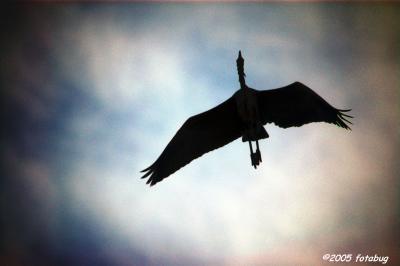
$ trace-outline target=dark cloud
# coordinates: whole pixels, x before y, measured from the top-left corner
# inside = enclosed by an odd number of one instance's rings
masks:
[[[137,265],[274,264],[301,265],[320,264],[323,253],[346,252],[388,255],[392,263],[397,262],[399,201],[398,159],[399,111],[398,103],[399,37],[398,6],[394,4],[335,4],[331,3],[291,4],[109,4],[21,4],[7,5],[1,12],[1,117],[4,125],[1,131],[1,158],[3,171],[1,181],[1,259],[3,264],[72,265]],[[186,117],[213,106],[232,94],[238,86],[234,62],[238,48],[244,51],[249,83],[260,89],[284,85],[295,80],[305,82],[338,107],[350,107],[355,118],[352,132],[347,134],[331,126],[318,124],[285,131],[269,125],[270,139],[263,144],[265,166],[254,173],[244,166],[249,160],[247,150],[238,142],[205,156],[150,191],[136,178],[138,170],[155,157]]]

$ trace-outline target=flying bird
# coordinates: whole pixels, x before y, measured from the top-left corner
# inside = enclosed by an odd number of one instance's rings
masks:
[[[147,168],[141,171],[145,173],[141,178],[148,178],[147,183],[152,186],[161,181],[203,154],[219,148],[241,137],[243,142],[248,142],[250,151],[251,163],[255,169],[262,161],[258,140],[270,137],[263,126],[270,122],[282,128],[297,127],[314,122],[324,122],[337,125],[342,128],[350,130],[348,123],[353,124],[348,120],[353,117],[345,113],[352,110],[337,109],[331,105],[310,88],[299,82],[295,82],[284,87],[270,90],[256,90],[246,86],[244,68],[244,60],[240,50],[236,61],[240,87],[230,98],[212,109],[188,118],[175,135],[155,162]],[[253,149],[252,142],[255,142],[255,152]]]

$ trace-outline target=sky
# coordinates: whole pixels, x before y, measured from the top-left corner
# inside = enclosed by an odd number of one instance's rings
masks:
[[[1,240],[0,262],[10,265],[320,265],[324,254],[353,254],[389,256],[389,263],[398,263],[400,202],[399,183],[399,98],[400,36],[399,5],[386,3],[217,3],[111,3],[77,3],[24,3],[6,6],[1,13],[1,115],[2,119],[1,148],[2,175],[0,180]],[[296,81],[304,83],[337,108],[352,108],[353,124],[351,132],[332,125],[316,123],[297,128],[282,129],[270,124],[265,126],[271,138],[260,142],[264,162],[255,171],[251,165],[248,146],[239,140],[199,158],[153,187],[146,186],[139,173],[156,159],[181,125],[189,117],[209,109],[229,98],[239,87],[235,60],[240,49],[245,60],[246,83],[251,87],[260,90],[282,87]]]

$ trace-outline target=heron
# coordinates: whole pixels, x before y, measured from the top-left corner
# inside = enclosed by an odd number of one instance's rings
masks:
[[[346,113],[352,109],[336,109],[314,91],[302,83],[297,81],[286,86],[269,90],[258,90],[251,88],[246,85],[244,69],[244,60],[240,50],[236,62],[240,88],[230,98],[208,111],[195,115],[187,119],[173,137],[155,162],[141,172],[145,174],[140,178],[148,178],[146,184],[153,186],[204,154],[224,146],[241,137],[243,142],[249,142],[251,165],[256,169],[262,161],[259,140],[269,138],[269,134],[263,126],[271,122],[281,128],[297,127],[314,122],[326,122],[351,131],[349,124],[353,123],[349,120],[354,117]],[[255,141],[255,152],[252,146]]]

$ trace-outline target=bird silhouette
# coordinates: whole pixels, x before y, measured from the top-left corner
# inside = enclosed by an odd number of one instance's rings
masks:
[[[337,125],[342,128],[351,130],[347,123],[352,124],[348,119],[353,117],[344,113],[352,110],[338,109],[332,106],[310,88],[299,82],[295,82],[284,87],[270,90],[256,90],[246,86],[244,68],[244,60],[240,50],[236,61],[240,87],[230,98],[217,106],[207,111],[188,118],[175,135],[155,162],[147,168],[141,171],[145,173],[142,178],[148,177],[147,184],[152,186],[161,181],[192,161],[206,153],[219,148],[241,137],[243,142],[249,142],[251,164],[255,169],[262,161],[258,140],[270,137],[262,125],[272,123],[283,128],[298,127],[308,123],[317,122],[324,122]],[[254,153],[252,144],[255,140],[256,144]]]

